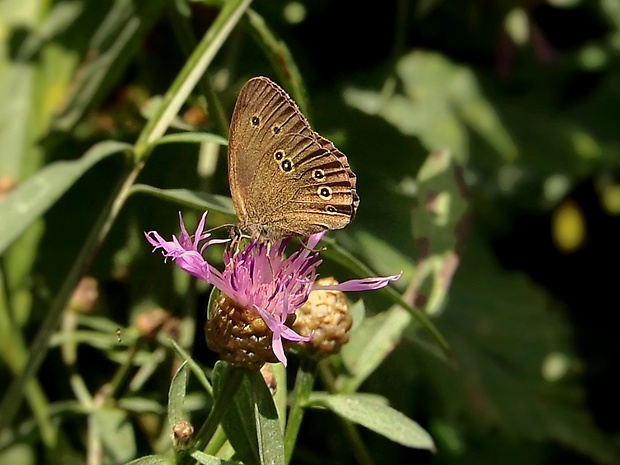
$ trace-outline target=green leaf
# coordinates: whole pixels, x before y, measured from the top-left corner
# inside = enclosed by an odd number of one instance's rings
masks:
[[[136,447],[133,427],[130,419],[126,412],[116,408],[104,408],[94,411],[92,416],[101,440],[104,446],[105,455],[114,463],[122,463],[127,461],[136,455]]]
[[[131,151],[131,145],[114,141],[106,141],[97,144],[84,154],[82,158],[72,161],[61,161],[50,164],[26,180],[10,193],[0,206],[0,254],[31,224],[51,207],[89,168],[99,161],[111,155],[124,151]]]
[[[172,465],[175,463],[170,459],[160,455],[149,455],[131,461],[126,463],[125,465]]]
[[[170,202],[204,211],[204,210],[215,211],[231,216],[235,216],[232,200],[228,197],[181,189],[162,189],[142,184],[136,184],[129,189],[131,194],[141,193],[154,196]]]
[[[192,451],[191,456],[199,463],[205,465],[238,465],[238,462],[227,461],[211,455],[209,455],[201,451]]]
[[[213,389],[203,369],[192,359],[190,355],[173,340],[170,340],[171,344],[180,356],[189,367],[192,372],[203,386],[210,397],[213,397]]]
[[[168,134],[161,137],[161,138],[154,142],[154,145],[159,145],[169,143],[203,143],[207,142],[222,145],[228,145],[228,140],[216,134],[200,132],[185,132],[183,133]]]
[[[403,298],[396,290],[393,286],[389,285],[378,291],[388,296],[390,300],[404,309],[412,316],[415,322],[427,332],[441,349],[447,350],[448,346],[444,338],[427,316],[422,312],[414,308],[408,303]],[[332,239],[328,238],[321,241],[330,245],[323,254],[344,266],[355,273],[359,278],[377,276],[369,267],[353,256],[345,249]]]
[[[231,444],[242,461],[247,465],[264,464],[285,464],[284,454],[283,435],[275,406],[270,392],[259,372],[246,371],[246,375],[239,390],[234,399],[234,408],[229,409],[225,414],[222,425]],[[221,390],[220,376],[216,377],[214,372],[214,386],[217,399],[227,394]]]
[[[399,307],[394,307],[389,310],[370,318],[366,318],[352,334],[349,341],[341,350],[341,356],[346,368],[346,373],[338,378],[338,391],[343,392],[354,392],[385,359],[392,351],[402,336],[405,329],[411,322],[411,315]]]
[[[428,151],[449,150],[462,162],[469,159],[469,149],[468,126],[476,130],[506,161],[515,160],[517,153],[516,145],[494,109],[481,92],[475,76],[467,67],[455,65],[439,53],[416,51],[401,58],[397,64],[397,71],[405,91],[386,96],[384,92],[348,89],[344,96],[348,104],[368,114],[377,114],[405,134],[418,136]]]
[[[417,196],[418,200],[412,212],[412,226],[413,234],[418,246],[418,262],[414,276],[410,285],[410,292],[415,296],[412,300],[424,308],[425,313],[433,315],[442,307],[460,260],[458,251],[462,250],[466,234],[465,226],[468,203],[466,197],[465,182],[462,177],[462,170],[448,151],[441,151],[428,155],[417,176],[418,191]]]
[[[179,367],[172,380],[169,388],[168,405],[168,422],[171,429],[178,421],[188,419],[184,407],[184,403],[186,392],[188,377],[188,362],[186,361]]]
[[[122,398],[117,401],[118,407],[128,411],[139,413],[155,413],[160,414],[164,413],[165,409],[156,401],[152,399],[141,397],[125,397],[127,398]]]
[[[428,433],[418,424],[401,413],[387,405],[383,399],[376,395],[356,394],[345,395],[339,394],[313,393],[308,404],[309,407],[324,407],[344,418],[361,425],[391,440],[407,447],[422,449],[435,450],[434,442]]]
[[[82,62],[80,72],[75,76],[63,109],[63,114],[57,118],[55,125],[58,130],[68,131],[74,127],[89,108],[102,101],[123,74],[132,57],[142,42],[144,37],[159,18],[166,3],[165,0],[134,1],[130,0],[119,0],[106,12],[101,12],[94,31],[80,31],[83,35],[88,34],[90,40],[85,55],[90,58]]]
[[[250,4],[252,0],[230,0],[224,4],[220,12],[177,76],[175,80],[166,93],[154,117],[150,118],[135,145],[137,158],[141,159],[148,154],[151,146],[164,134],[170,123],[179,111],[213,59],[237,24]]]
[[[571,332],[557,305],[551,313],[549,297],[522,273],[504,271],[479,235],[472,235],[451,289],[450,300],[436,323],[450,342],[458,370],[425,356],[405,357],[397,370],[409,369],[413,363],[435,388],[434,395],[439,396],[447,417],[451,419],[457,430],[467,431],[474,421],[486,431],[502,430],[507,436],[526,438],[533,441],[553,440],[568,444],[577,451],[595,457],[603,463],[613,460],[614,452],[608,441],[595,426],[586,407],[584,393],[574,373],[582,362],[574,354],[571,343]],[[562,367],[551,376],[547,374],[547,368],[559,359]]]

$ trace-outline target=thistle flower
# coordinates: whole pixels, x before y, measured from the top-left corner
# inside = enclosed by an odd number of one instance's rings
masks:
[[[210,234],[204,231],[206,211],[200,221],[193,236],[189,236],[180,215],[181,234],[167,242],[155,230],[144,234],[154,250],[161,249],[165,258],[171,258],[176,265],[193,276],[215,286],[230,301],[234,302],[237,309],[242,309],[242,322],[246,327],[255,324],[248,321],[248,317],[260,317],[271,336],[271,350],[276,359],[285,365],[287,361],[282,340],[294,342],[310,341],[311,336],[301,336],[290,327],[297,309],[305,303],[312,290],[364,291],[378,289],[399,278],[401,274],[392,276],[351,280],[339,284],[316,285],[317,268],[321,262],[319,251],[313,250],[325,233],[320,233],[309,237],[287,257],[284,252],[292,239],[285,238],[269,244],[254,240],[244,249],[238,250],[233,247],[226,248],[223,256],[224,270],[220,272],[203,258],[204,249],[212,245],[228,242],[228,240],[209,240]],[[236,309],[226,308],[229,314]],[[260,368],[262,361],[255,365]]]

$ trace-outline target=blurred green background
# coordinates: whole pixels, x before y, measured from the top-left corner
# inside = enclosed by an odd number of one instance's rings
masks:
[[[616,296],[620,202],[620,2],[616,0],[396,0],[377,4],[354,1],[255,1],[252,10],[224,43],[207,73],[227,121],[239,89],[250,76],[267,75],[281,84],[297,100],[315,129],[336,143],[357,175],[361,204],[354,223],[331,237],[380,275],[405,271],[397,287],[406,300],[428,315],[450,345],[448,360],[441,358],[433,341],[414,324],[392,324],[384,297],[368,296],[365,314],[394,332],[376,371],[363,380],[362,390],[384,394],[393,406],[426,427],[436,441],[437,453],[410,450],[362,430],[375,463],[498,464],[618,463],[620,430],[618,321]],[[220,1],[127,0],[0,0],[0,204],[25,180],[51,162],[78,159],[95,143],[110,139],[132,143],[192,51],[191,36],[202,37],[218,14]],[[130,197],[88,271],[99,285],[92,329],[102,340],[80,340],[78,368],[92,393],[113,378],[119,358],[114,328],[135,328],[141,312],[162,306],[198,359],[209,365],[216,357],[202,343],[203,310],[208,293],[152,256],[141,231],[156,229],[166,237],[177,233],[178,204],[140,193]],[[125,165],[121,157],[106,157],[77,180],[70,190],[1,254],[2,303],[0,379],[11,380],[26,356],[28,343],[37,329]],[[60,350],[62,338],[54,343],[38,378],[53,420],[47,440],[25,406],[11,429],[0,433],[0,463],[82,463],[85,416],[61,407],[74,395]],[[138,181],[162,189],[184,189],[228,196],[225,148],[167,143],[154,151]],[[136,390],[154,404],[128,407],[135,456],[144,455],[165,439],[157,406],[165,406],[172,364],[151,340],[139,348],[164,360]],[[306,415],[294,463],[356,463],[336,424],[320,410]],[[215,117],[215,107],[197,88],[171,126],[175,129],[226,133]],[[231,221],[230,215],[216,210],[209,215],[211,227]],[[345,279],[352,271],[327,260],[326,269]],[[365,343],[360,333],[343,355],[344,360]],[[261,33],[263,25],[274,36],[271,44]]]

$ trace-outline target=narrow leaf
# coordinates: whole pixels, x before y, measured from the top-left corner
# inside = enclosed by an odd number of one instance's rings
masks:
[[[188,377],[188,364],[186,360],[178,369],[173,378],[169,389],[168,410],[168,422],[171,429],[178,421],[186,419],[184,407],[184,401],[186,392]]]
[[[214,143],[221,145],[228,145],[228,140],[216,134],[200,132],[186,132],[182,133],[178,133],[165,135],[153,143],[159,145],[167,143],[203,143],[207,142]]]
[[[192,372],[203,386],[211,398],[213,395],[213,389],[202,368],[193,360],[189,354],[174,341],[170,341],[176,351],[189,367]]]
[[[238,465],[238,462],[227,461],[211,455],[209,455],[201,451],[192,451],[191,456],[199,463],[205,465]]]
[[[271,395],[260,373],[247,371],[240,389],[237,393],[234,400],[234,408],[227,411],[222,422],[222,425],[231,444],[242,461],[247,465],[260,464],[285,464],[284,453],[283,436],[276,409]],[[218,398],[226,394],[219,382],[214,384]]]
[[[411,321],[411,316],[405,311],[398,307],[394,307],[389,310],[373,317],[365,319],[352,334],[349,343],[344,346],[341,353],[343,361],[347,368],[348,375],[338,379],[343,384],[339,386],[339,391],[354,392],[393,350],[397,342],[402,338],[403,332]]]
[[[136,455],[136,447],[133,426],[126,412],[116,408],[103,408],[93,413],[93,419],[96,425],[101,439],[104,445],[105,454],[111,462],[118,463],[123,463]]]
[[[142,193],[154,196],[170,202],[204,211],[204,210],[215,211],[232,216],[235,216],[232,200],[228,197],[186,190],[187,189],[162,189],[142,184],[136,184],[130,188],[130,194]]]
[[[0,254],[30,225],[53,205],[89,168],[102,159],[119,152],[132,149],[130,144],[113,141],[104,141],[94,146],[80,159],[72,161],[62,161],[53,163],[44,168],[25,181],[12,191],[0,205]]]
[[[435,450],[434,442],[430,436],[421,426],[398,411],[389,406],[386,402],[374,395],[357,394],[345,395],[332,395],[324,393],[313,393],[309,402],[308,407],[324,407],[344,418],[361,425],[391,440],[407,447],[422,449]]]
[[[149,455],[131,461],[125,464],[128,465],[171,465],[174,463],[169,459],[160,455]]]

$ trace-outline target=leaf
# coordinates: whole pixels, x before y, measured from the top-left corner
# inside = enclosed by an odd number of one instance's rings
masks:
[[[126,398],[122,398],[117,401],[117,405],[124,410],[139,413],[155,413],[160,414],[164,413],[165,409],[156,401],[152,399],[141,397],[128,397]]]
[[[201,451],[195,451],[191,452],[191,456],[199,463],[205,465],[238,465],[238,462],[227,461],[211,455],[209,455]]]
[[[422,449],[435,450],[434,442],[428,433],[418,424],[401,413],[390,407],[380,396],[361,394],[352,394],[348,395],[320,393],[314,392],[308,403],[308,407],[325,407],[340,416],[363,426],[386,437],[391,440],[407,447]]]
[[[126,463],[125,465],[173,465],[174,463],[172,460],[160,455],[149,455],[131,461]]]
[[[452,281],[453,274],[457,270],[460,258],[459,253],[465,241],[468,202],[466,198],[465,182],[462,177],[462,171],[448,151],[441,151],[429,155],[417,175],[417,183],[418,187],[417,202],[413,209],[412,218],[412,229],[418,248],[418,264],[409,291],[414,296],[410,299],[428,314],[434,314],[442,307]]]
[[[191,191],[184,189],[162,189],[142,184],[135,184],[130,190],[131,194],[141,193],[148,194],[175,203],[200,210],[216,211],[231,216],[235,216],[232,200],[228,197],[200,192]]]
[[[0,254],[31,224],[51,207],[89,168],[99,161],[118,152],[131,150],[131,145],[114,141],[105,141],[95,145],[78,160],[56,162],[47,166],[26,180],[10,193],[0,205]]]
[[[159,18],[166,3],[164,0],[153,0],[145,2],[137,2],[130,0],[119,0],[114,3],[114,7],[101,12],[94,31],[88,31],[90,41],[84,55],[90,58],[84,62],[74,79],[62,113],[55,122],[56,130],[67,131],[73,128],[88,110],[105,98],[121,76],[140,45],[144,37]],[[86,31],[81,31],[83,36]]]
[[[411,316],[401,308],[395,306],[389,310],[370,318],[366,318],[351,335],[349,343],[343,346],[340,354],[347,369],[345,375],[341,375],[338,379],[338,392],[354,392],[366,379],[385,359],[392,351],[397,343],[402,337],[403,331],[411,323]]]
[[[169,340],[174,348],[189,367],[192,372],[203,386],[210,397],[213,397],[213,389],[210,382],[205,374],[203,369],[192,359],[190,355],[173,340]]]
[[[451,289],[450,300],[436,323],[450,342],[458,370],[424,356],[404,358],[398,370],[410,368],[413,363],[435,388],[435,395],[440,397],[445,410],[443,416],[451,419],[455,430],[470,431],[472,421],[481,426],[483,434],[500,429],[510,437],[520,437],[535,441],[553,439],[604,462],[611,461],[614,455],[612,447],[594,424],[587,409],[583,391],[573,370],[580,362],[572,350],[570,329],[559,311],[549,312],[549,297],[522,273],[503,271],[486,245],[478,235],[472,235]],[[554,359],[562,359],[564,368],[551,378],[544,368]]]
[[[170,428],[173,428],[178,421],[188,419],[184,407],[184,401],[186,392],[188,377],[188,365],[185,361],[178,369],[173,378],[170,385],[168,399],[168,421]]]
[[[133,426],[126,412],[116,408],[102,408],[93,412],[92,417],[96,425],[97,431],[104,446],[105,455],[114,463],[122,463],[127,461],[136,455],[136,447]]]
[[[154,145],[159,145],[169,143],[203,143],[207,142],[222,145],[228,145],[228,140],[216,134],[200,132],[185,132],[183,133],[168,134],[161,137],[161,138],[154,142]]]
[[[284,454],[283,435],[274,403],[268,388],[259,372],[246,371],[246,375],[239,390],[234,399],[234,408],[229,409],[225,414],[222,425],[231,444],[242,461],[247,465],[262,464],[285,464]],[[214,386],[217,398],[227,394],[222,389],[220,381],[221,376],[215,376],[216,371],[214,371]]]
[[[404,88],[404,92],[387,95],[379,91],[368,91],[351,88],[345,93],[345,99],[348,104],[366,113],[378,115],[405,134],[418,136],[428,151],[449,150],[461,161],[467,161],[469,157],[469,145],[467,126],[473,127],[505,160],[511,161],[516,158],[517,148],[493,107],[480,91],[476,78],[467,67],[455,65],[439,53],[416,51],[401,58],[397,64],[397,72]]]

